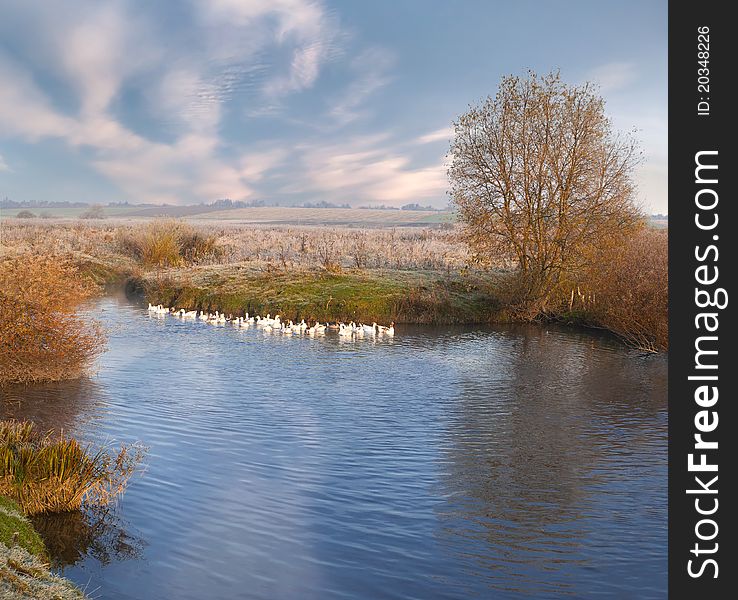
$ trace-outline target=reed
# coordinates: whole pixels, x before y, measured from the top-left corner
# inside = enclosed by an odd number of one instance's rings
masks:
[[[83,505],[104,506],[109,504],[124,491],[130,478],[143,457],[144,449],[138,445],[123,445],[117,450],[102,448],[95,451],[72,438],[39,432],[31,422],[10,420],[0,422],[0,494],[15,501],[26,515],[79,510]]]

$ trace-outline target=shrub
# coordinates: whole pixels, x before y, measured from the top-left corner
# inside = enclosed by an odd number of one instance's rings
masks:
[[[616,334],[629,344],[640,349],[651,351],[668,350],[668,235],[666,231],[645,228],[622,245],[611,244],[600,247],[585,276],[586,292],[581,291],[584,316],[596,325],[604,327]]]
[[[36,216],[34,213],[28,210],[22,210],[17,213],[16,217],[19,218],[35,218]]]
[[[146,266],[177,266],[186,262],[200,262],[210,257],[216,257],[221,253],[216,244],[216,238],[212,236],[206,236],[188,224],[172,219],[153,221],[119,234],[119,244],[122,251]]]
[[[117,452],[102,449],[92,452],[89,447],[83,447],[75,439],[39,432],[30,421],[0,421],[0,494],[16,501],[26,515],[60,512],[80,509],[83,504],[93,506],[106,506],[125,490],[128,481],[143,457],[143,447],[122,445]]]
[[[93,360],[104,349],[105,341],[98,323],[74,314],[75,307],[95,293],[96,287],[87,279],[81,277],[76,267],[60,256],[23,254],[0,260],[0,384],[48,381],[77,378],[85,373]]]

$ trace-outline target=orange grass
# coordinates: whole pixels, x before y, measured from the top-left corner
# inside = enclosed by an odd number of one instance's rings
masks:
[[[0,421],[0,495],[7,496],[17,503],[26,515],[77,510],[84,504],[92,506],[106,506],[124,491],[131,476],[143,457],[144,449],[138,445],[127,446],[123,444],[117,452],[102,448],[94,452],[88,447],[84,447],[75,439],[49,433],[40,433],[30,421]]]

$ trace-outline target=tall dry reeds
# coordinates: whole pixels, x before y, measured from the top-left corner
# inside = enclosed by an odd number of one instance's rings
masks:
[[[162,219],[153,221],[131,228],[119,230],[118,239],[122,252],[135,259],[145,266],[177,266],[187,263],[195,263],[219,256],[221,251],[216,242],[216,238],[205,234],[196,228],[184,222],[173,219]]]
[[[129,479],[142,459],[144,449],[136,445],[128,446],[124,445],[117,451],[102,449],[95,451],[81,445],[75,439],[39,432],[30,421],[0,421],[0,494],[16,501],[26,515],[61,512],[77,510],[84,504],[92,506],[106,506],[125,490]]]
[[[93,321],[75,314],[76,307],[95,293],[96,288],[89,280],[81,277],[76,267],[64,257],[51,254],[19,254],[0,259],[0,385],[12,383],[26,383],[77,378],[86,372],[93,360],[104,349],[105,339],[98,325]]]

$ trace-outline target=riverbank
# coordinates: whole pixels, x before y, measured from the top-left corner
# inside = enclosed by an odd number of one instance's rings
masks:
[[[234,314],[280,314],[286,319],[443,324],[507,323],[512,321],[555,320],[571,325],[610,330],[628,345],[649,351],[668,350],[666,232],[645,230],[625,247],[600,249],[590,265],[569,282],[564,282],[543,308],[519,310],[526,291],[515,278],[514,264],[501,259],[480,269],[458,230],[453,227],[370,229],[344,227],[266,226],[218,223],[194,226],[185,221],[159,220],[139,223],[101,222],[17,223],[3,224],[1,256],[32,253],[67,257],[102,288],[122,287],[140,302]]]
[[[501,316],[499,303],[494,295],[491,282],[481,277],[431,271],[371,270],[349,270],[333,273],[321,270],[280,271],[263,272],[236,265],[167,270],[130,277],[126,285],[126,294],[142,301],[191,310],[219,311],[231,315],[280,314],[285,319],[313,321],[345,321],[389,323],[467,324],[499,321]]]
[[[5,600],[46,599],[73,600],[81,600],[85,598],[84,594],[69,581],[54,575],[48,570],[48,557],[43,541],[30,523],[21,513],[17,505],[7,498],[0,496],[0,598]]]

